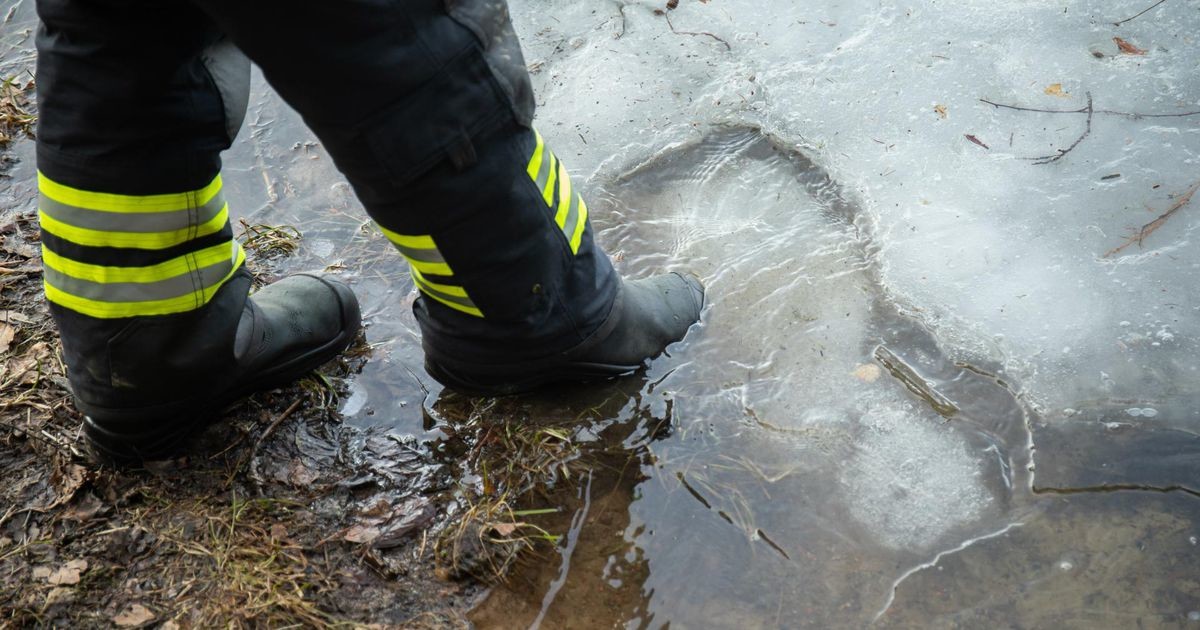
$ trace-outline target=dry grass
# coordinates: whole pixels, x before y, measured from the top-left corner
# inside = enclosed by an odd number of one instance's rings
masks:
[[[553,506],[519,510],[514,504],[520,501],[529,502],[549,495],[556,486],[573,482],[573,470],[581,455],[580,447],[574,440],[573,431],[564,427],[540,425],[523,415],[518,403],[504,399],[470,399],[449,412],[459,437],[468,449],[461,463],[464,478],[476,481],[460,485],[457,495],[460,510],[440,533],[435,543],[435,554],[442,574],[453,579],[470,575],[485,582],[503,581],[510,568],[522,553],[557,544],[560,537],[528,521],[529,517],[558,512]]]
[[[244,219],[238,219],[243,231],[236,237],[245,249],[263,260],[291,255],[298,250],[302,235],[298,229],[290,225],[274,226],[262,224],[250,224]]]
[[[337,619],[317,605],[316,595],[335,587],[328,571],[312,566],[303,548],[291,539],[282,523],[287,521],[295,504],[273,499],[248,499],[231,496],[228,500],[198,499],[183,503],[165,496],[146,496],[145,506],[130,515],[129,526],[141,529],[159,540],[157,567],[163,579],[141,593],[144,597],[175,602],[174,620],[195,627],[350,627],[355,624]]]
[[[29,111],[29,95],[33,90],[35,83],[32,77],[23,81],[18,77],[5,78],[0,85],[0,147],[5,147],[17,137],[25,136],[33,137],[37,116]]]

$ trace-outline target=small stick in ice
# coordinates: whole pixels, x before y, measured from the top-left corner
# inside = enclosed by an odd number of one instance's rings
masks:
[[[1107,258],[1122,251],[1135,243],[1141,246],[1145,238],[1160,228],[1167,220],[1190,202],[1193,196],[1200,188],[1200,182],[1198,182],[1176,200],[1167,210],[1152,221],[1142,226],[1121,245],[1105,253],[1103,257]]]

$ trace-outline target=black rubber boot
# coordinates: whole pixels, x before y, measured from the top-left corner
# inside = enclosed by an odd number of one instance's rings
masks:
[[[623,281],[608,317],[584,342],[566,351],[538,359],[506,362],[505,357],[496,357],[496,361],[467,360],[441,352],[433,344],[424,343],[426,370],[443,385],[469,395],[496,396],[521,393],[554,383],[590,381],[615,377],[633,372],[664,351],[669,344],[681,340],[692,325],[698,322],[704,302],[704,287],[694,276],[672,273],[639,280]]]
[[[285,385],[335,357],[349,346],[361,325],[358,302],[351,290],[339,281],[315,275],[295,275],[263,288],[245,301],[235,333],[224,348],[218,343],[209,356],[193,357],[195,364],[206,366],[209,378],[194,385],[192,394],[150,406],[108,407],[97,403],[95,392],[86,399],[76,392],[77,404],[85,416],[84,435],[94,454],[110,462],[125,463],[162,458],[176,453],[191,435],[218,419],[224,406],[255,391]],[[165,362],[147,352],[135,389],[144,388],[151,400],[155,384],[148,371]],[[162,387],[178,390],[179,375],[176,370],[161,369]],[[206,329],[202,324],[186,334],[193,337],[221,332]],[[151,349],[160,336],[151,331],[146,336]],[[190,364],[186,356],[173,358],[174,363]],[[129,401],[131,393],[126,387],[121,398]]]

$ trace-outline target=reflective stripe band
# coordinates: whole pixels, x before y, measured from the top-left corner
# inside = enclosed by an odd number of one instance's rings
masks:
[[[379,226],[380,230],[408,261],[410,265],[424,273],[443,276],[453,276],[453,271],[436,246],[432,236],[426,235],[413,236],[400,234]]]
[[[558,191],[558,205],[555,217],[555,222],[560,228],[564,227],[567,215],[574,203],[574,199],[572,199],[572,188],[569,176],[561,162],[559,162],[558,168],[559,172],[558,177],[559,184]]]
[[[43,265],[48,269],[78,279],[96,283],[151,283],[169,279],[189,272],[197,268],[207,267],[224,261],[228,262],[234,258],[232,247],[228,241],[220,244],[180,256],[159,264],[141,267],[120,267],[97,265],[79,262],[59,255],[45,245],[42,246]]]
[[[193,295],[197,290],[220,283],[232,270],[235,261],[227,256],[225,260],[169,278],[153,282],[124,282],[102,283],[72,277],[51,268],[44,269],[45,281],[59,289],[76,297],[103,302],[142,302],[164,300],[186,295]]]
[[[102,232],[146,233],[167,232],[186,229],[192,226],[206,224],[217,216],[226,207],[222,193],[218,191],[208,202],[194,208],[184,208],[175,210],[135,215],[124,213],[94,210],[65,204],[42,194],[39,200],[39,209],[59,223],[78,228]]]
[[[77,189],[55,182],[39,172],[38,177],[39,192],[44,196],[65,205],[96,211],[119,213],[149,213],[168,212],[204,206],[221,191],[222,181],[219,174],[207,185],[201,189],[179,193],[138,196],[93,192]]]
[[[539,132],[534,130],[536,143],[534,152],[527,166],[527,172],[530,178],[536,183],[540,180],[540,174],[542,171],[544,152],[544,141]]]
[[[568,237],[572,253],[577,254],[580,246],[583,234],[587,224],[588,212],[586,204],[580,195],[577,194],[572,204],[572,211],[563,227],[564,234]],[[575,215],[573,220],[572,215]]]
[[[548,169],[547,167],[548,175],[546,181],[543,183],[539,181],[535,182],[542,191],[544,200],[548,207],[553,207],[554,203],[554,192],[558,167],[560,163],[553,154],[552,152],[549,152]]]
[[[536,144],[534,153],[527,167],[527,172],[538,188],[543,193],[543,197],[548,206],[553,206],[553,190],[554,178],[557,174],[558,161],[551,152],[545,146],[541,134],[535,131]]]
[[[474,304],[463,287],[429,282],[415,266],[411,270],[415,284],[423,294],[453,309],[478,317],[483,317],[482,313]]]
[[[535,130],[535,148],[526,170],[528,175],[541,192],[545,202],[550,209],[555,210],[555,222],[562,231],[571,248],[572,254],[577,254],[587,225],[588,211],[586,204],[580,195],[573,193],[570,177],[565,167],[546,146],[541,135]]]
[[[221,231],[228,221],[228,207],[226,203],[212,218],[202,223],[170,231],[145,233],[122,231],[103,231],[74,226],[61,221],[39,209],[39,221],[42,229],[60,238],[80,245],[96,247],[118,247],[151,250],[164,249],[185,243],[193,239]]]
[[[245,253],[239,244],[231,242],[225,245],[227,260],[202,267],[194,266],[182,275],[148,283],[125,282],[103,283],[73,277],[59,270],[48,268],[44,278],[44,286],[47,297],[51,302],[94,318],[120,318],[138,316],[163,315],[194,310],[204,306],[244,263]]]

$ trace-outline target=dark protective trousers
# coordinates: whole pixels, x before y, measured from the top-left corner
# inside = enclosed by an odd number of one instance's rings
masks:
[[[225,388],[233,340],[249,289],[243,254],[233,236],[220,177],[220,152],[229,147],[246,109],[250,58],[320,138],[372,217],[409,263],[421,296],[414,306],[427,350],[482,361],[547,357],[581,343],[606,319],[617,293],[620,280],[593,239],[585,204],[563,167],[531,125],[535,102],[504,0],[38,0],[38,161],[47,297],[60,328],[69,374],[80,408],[165,408]]]

